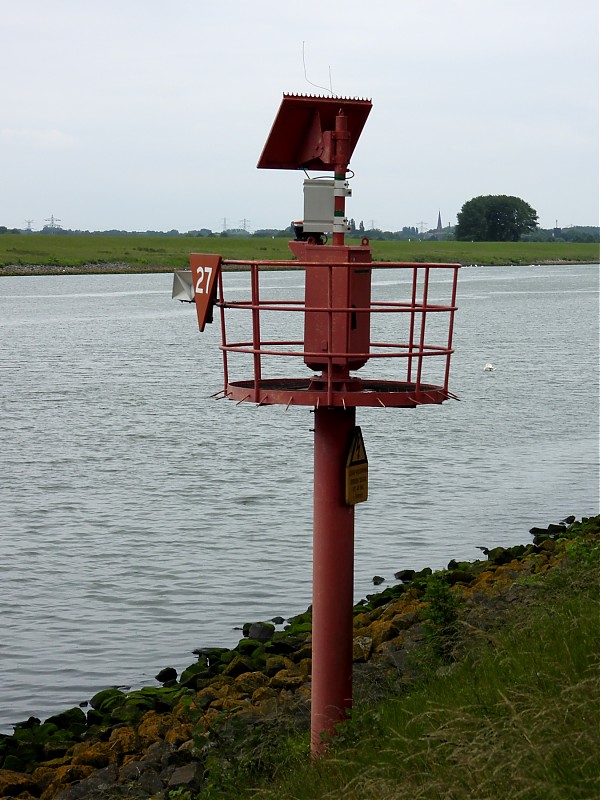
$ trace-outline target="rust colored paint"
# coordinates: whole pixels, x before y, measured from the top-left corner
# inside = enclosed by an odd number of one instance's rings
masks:
[[[220,255],[206,254],[190,254],[190,263],[192,274],[195,304],[200,332],[204,331],[205,325],[213,321],[213,308],[216,301],[217,289],[217,279],[220,271],[222,258]]]
[[[439,404],[454,396],[448,389],[454,316],[456,309],[456,282],[460,265],[398,262],[371,262],[371,251],[366,242],[360,246],[323,246],[296,241],[289,244],[299,260],[260,261],[222,259],[223,266],[251,268],[251,296],[227,300],[220,282],[216,304],[221,313],[221,346],[224,364],[223,395],[237,402],[307,406],[409,408],[425,404]],[[306,272],[304,297],[279,301],[261,296],[260,277],[262,270],[275,267],[301,267]],[[303,340],[291,340],[285,336],[269,342],[261,337],[261,317],[281,313],[289,317],[296,313],[304,316]],[[395,272],[393,281],[406,285],[406,299],[384,301],[371,299],[371,270],[375,269]],[[359,368],[367,362],[385,361],[394,379],[366,379],[350,372]],[[392,328],[402,330],[397,341],[383,341],[377,334],[382,316],[391,315],[398,317]],[[434,340],[429,337],[426,322],[431,314],[446,316],[449,322],[447,338],[439,338],[439,324]],[[251,357],[249,375],[234,375],[228,354],[246,354]],[[274,358],[286,358],[290,367],[277,378],[263,376],[263,364],[273,363]],[[438,286],[435,302],[428,297],[429,273],[441,272],[448,276]],[[427,364],[444,360],[444,382],[438,383],[439,369],[432,374]],[[229,338],[226,319],[234,316],[239,320],[235,328],[238,341]],[[306,374],[306,366],[322,373],[311,377]],[[244,365],[235,359],[236,373]]]
[[[347,118],[348,139],[346,153],[346,164],[350,159],[372,107],[372,101],[365,99],[284,94],[281,104],[257,166],[264,169],[307,169],[320,170],[335,169],[334,134],[336,126],[336,118],[341,108]]]
[[[220,310],[224,375],[223,396],[240,403],[298,405],[314,407],[314,484],[311,750],[314,757],[320,757],[340,722],[345,719],[352,704],[352,628],[355,504],[368,500],[368,465],[363,441],[357,439],[356,407],[409,408],[424,404],[440,404],[453,396],[448,388],[458,264],[396,263],[373,263],[367,240],[360,245],[318,245],[307,240],[289,243],[297,261],[232,261],[209,255],[191,256],[199,324],[206,324],[213,301]],[[260,268],[300,266],[306,275],[303,298],[277,300],[260,293]],[[222,265],[250,267],[250,295],[226,301],[221,278],[215,302],[215,281]],[[303,340],[291,340],[284,325],[283,339],[263,339],[261,320],[263,314],[304,315]],[[405,299],[380,301],[371,297],[372,268],[400,271],[403,278],[396,283],[407,288]],[[395,380],[362,378],[352,372],[381,359],[392,359]],[[380,341],[376,334],[378,321],[392,314],[396,316],[401,337],[395,341]],[[228,354],[247,354],[250,374],[238,381],[229,374]],[[291,366],[290,376],[273,378],[261,362],[285,358]],[[444,383],[428,380],[428,362],[444,359]],[[226,316],[243,316],[247,324],[235,324],[236,338],[246,336],[244,341],[230,341],[227,336]],[[426,326],[429,315],[444,316],[448,321],[448,335],[439,340],[437,326]],[[430,276],[449,270],[450,280],[436,282],[436,300],[430,299]],[[429,327],[436,331],[435,339],[430,339]],[[306,366],[319,374],[307,374]]]
[[[345,719],[352,704],[353,585],[354,553],[354,507],[345,502],[345,467],[349,445],[353,437],[355,425],[355,409],[320,408],[315,410],[314,467],[313,589],[312,630],[311,745],[313,755],[320,755],[326,745],[326,739],[334,735],[336,725]]]
[[[371,295],[371,265],[360,268],[341,266],[328,270],[306,268],[304,343],[306,353],[323,352],[323,360],[306,355],[305,362],[311,370],[325,369],[328,363],[338,366],[344,366],[351,370],[357,370],[368,361],[370,346],[370,315],[368,311],[333,311],[337,308],[350,309],[370,308]],[[327,354],[336,353],[362,354],[358,357],[340,356],[332,358]],[[326,307],[327,312],[313,310]]]
[[[308,235],[297,229],[297,240],[288,244],[297,261],[223,261],[227,264],[251,268],[250,297],[225,301],[219,255],[191,255],[191,264],[200,331],[211,319],[214,304],[220,309],[224,379],[221,397],[262,406],[272,404],[314,406],[314,461],[311,753],[320,756],[352,706],[353,584],[354,560],[354,506],[368,498],[368,462],[360,428],[356,427],[356,406],[410,408],[423,404],[441,403],[451,397],[448,384],[456,294],[458,264],[373,263],[368,238],[359,246],[345,246],[347,177],[350,159],[371,109],[370,100],[285,94],[258,163],[260,169],[333,170],[333,222],[326,213],[326,232],[333,230],[332,243],[325,245],[321,234]],[[260,291],[260,270],[277,266],[303,268],[305,281],[303,298],[275,300]],[[403,269],[408,296],[402,300],[374,300],[371,291],[372,269]],[[304,333],[291,333],[295,327],[282,325],[283,339],[263,338],[261,317],[284,312],[288,320],[293,312],[303,315]],[[392,359],[393,379],[364,379],[350,373],[384,359]],[[253,373],[240,380],[230,378],[228,354],[247,354]],[[448,315],[448,333],[442,340],[430,337],[431,315]],[[226,317],[236,314],[250,319],[249,330],[236,323],[236,341],[228,340]],[[430,299],[429,282],[436,270],[451,270],[451,281],[435,283],[436,301]],[[293,377],[265,377],[279,372],[279,363],[283,358],[301,368]],[[430,361],[444,358],[443,384],[438,386],[438,372],[428,379]],[[437,297],[445,284],[450,284],[451,300],[443,305]],[[377,331],[383,328],[385,339],[393,329],[396,341],[380,341]],[[397,327],[381,324],[388,314],[396,314]],[[263,360],[277,363],[277,370],[263,369]],[[306,367],[318,374],[306,375]]]
[[[341,107],[335,118],[335,130],[333,134],[334,144],[334,175],[336,182],[345,181],[350,157],[350,132],[348,126],[348,118]],[[345,195],[336,193],[334,197],[334,221],[333,246],[343,246],[345,239]]]

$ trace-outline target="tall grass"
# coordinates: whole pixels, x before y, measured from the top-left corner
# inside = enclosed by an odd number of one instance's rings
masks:
[[[409,797],[415,800],[586,800],[600,797],[600,664],[598,586],[600,571],[586,559],[572,559],[575,563],[527,590],[526,597],[498,628],[471,629],[463,656],[450,667],[437,667],[434,655],[426,679],[408,692],[358,709],[327,757],[310,764],[304,739],[280,744],[278,753],[262,760],[269,765],[268,781],[238,765],[233,783],[225,781],[215,795],[209,790],[198,797],[245,797],[294,800],[394,800]]]
[[[190,252],[220,253],[229,259],[289,259],[291,255],[285,239],[255,238],[115,236],[81,235],[4,234],[0,236],[0,267],[34,265],[61,267],[77,267],[88,264],[110,264],[121,263],[140,270],[154,270],[180,268],[187,266]],[[374,259],[387,261],[458,262],[466,264],[528,264],[549,261],[573,261],[591,264],[599,260],[599,245],[575,243],[515,243],[372,241]],[[350,244],[359,242],[348,240]]]

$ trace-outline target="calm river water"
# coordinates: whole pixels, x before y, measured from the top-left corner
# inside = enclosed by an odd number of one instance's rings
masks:
[[[202,645],[233,645],[241,635],[235,628],[246,622],[304,611],[311,601],[312,419],[309,409],[247,406],[208,398],[222,386],[217,325],[199,335],[193,307],[170,301],[171,275],[11,277],[0,282],[0,731],[32,714],[43,718],[85,700],[102,687],[147,685],[162,666],[185,667],[194,660],[191,650]],[[481,555],[476,546],[512,545],[531,541],[527,530],[565,517],[598,514],[598,266],[468,268],[460,271],[451,388],[462,400],[410,411],[358,409],[357,421],[362,427],[370,463],[370,499],[356,511],[356,599],[372,591],[375,573],[390,579],[401,568],[443,567],[451,558],[474,559]],[[280,272],[266,276],[267,289],[299,296],[302,273]],[[387,273],[373,277],[378,297],[399,300]],[[247,280],[239,273],[225,276],[233,292]],[[482,370],[488,360],[496,366],[495,373]]]

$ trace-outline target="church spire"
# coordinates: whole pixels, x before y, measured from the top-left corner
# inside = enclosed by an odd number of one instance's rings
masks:
[[[442,211],[438,211],[438,216],[437,229],[436,229],[438,233],[441,233],[443,229],[442,227],[441,212]]]

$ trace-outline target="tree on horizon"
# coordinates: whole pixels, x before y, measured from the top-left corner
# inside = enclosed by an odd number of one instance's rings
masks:
[[[477,196],[466,202],[458,214],[458,220],[455,230],[455,239],[465,241],[518,241],[523,234],[529,233],[536,229],[538,221],[538,216],[536,210],[523,200],[515,196],[497,195]]]

